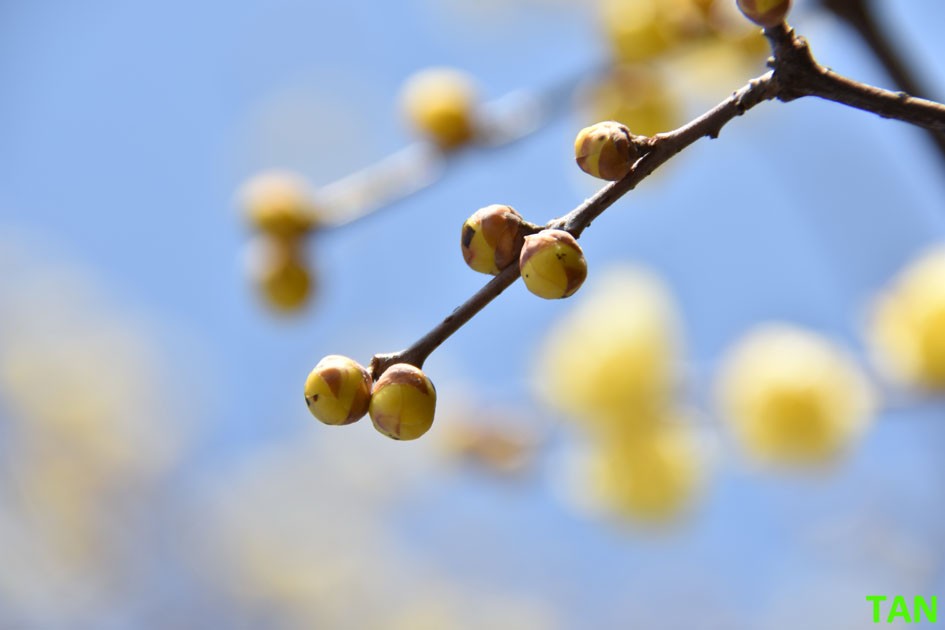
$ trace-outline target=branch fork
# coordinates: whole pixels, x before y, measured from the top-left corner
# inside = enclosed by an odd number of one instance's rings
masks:
[[[528,234],[545,229],[563,229],[578,238],[591,222],[663,164],[702,137],[717,138],[726,124],[763,102],[776,99],[786,103],[810,95],[935,131],[945,132],[945,105],[936,102],[882,89],[848,79],[822,66],[816,61],[806,40],[797,34],[785,23],[764,30],[774,55],[769,61],[770,71],[752,80],[716,106],[678,129],[640,140],[638,145],[643,152],[624,179],[609,183],[575,209],[543,226],[527,224]],[[505,268],[437,325],[408,348],[394,353],[377,354],[371,360],[369,369],[375,381],[393,364],[407,363],[420,369],[431,353],[518,279],[520,273],[517,260]]]

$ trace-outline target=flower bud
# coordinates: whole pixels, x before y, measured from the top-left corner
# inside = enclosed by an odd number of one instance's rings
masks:
[[[791,7],[791,0],[737,0],[737,5],[741,12],[750,20],[760,26],[767,28],[775,26],[784,21]]]
[[[369,411],[373,424],[378,431],[395,440],[412,440],[418,438],[428,431],[434,419],[436,392],[431,380],[418,368],[410,364],[400,363],[392,366],[385,371],[375,385],[370,404]]]
[[[303,307],[311,296],[314,283],[301,251],[299,242],[270,235],[260,235],[250,242],[247,259],[248,271],[266,305],[277,311],[288,312],[296,311]]]
[[[551,229],[525,237],[519,263],[522,277],[527,288],[534,294],[546,299],[557,299],[571,296],[580,288],[587,275],[587,266],[582,250],[572,235],[563,230]]]
[[[454,149],[469,142],[475,134],[474,113],[476,101],[476,91],[472,79],[464,73],[450,68],[430,68],[417,73],[409,78],[403,87],[401,99],[404,116],[412,127],[444,149]]]
[[[606,121],[584,128],[578,133],[574,143],[575,155],[578,166],[585,172],[595,177],[613,181],[620,180],[629,173],[635,160],[639,157],[639,150],[626,126],[614,121]]]
[[[462,251],[465,262],[475,271],[495,275],[515,261],[521,247],[523,235],[522,231],[523,223],[522,217],[510,206],[496,204],[477,210],[463,225],[461,240]]]
[[[330,355],[323,358],[315,367],[307,377],[304,390],[306,403],[311,414],[322,422],[329,425],[345,425],[357,421],[367,413],[371,397],[372,378],[365,368],[350,358],[338,355]]]
[[[250,225],[261,232],[278,237],[292,238],[305,234],[313,228],[316,222],[315,212],[307,182],[298,175],[290,172],[270,171],[255,175],[243,185],[240,194],[240,199]]]

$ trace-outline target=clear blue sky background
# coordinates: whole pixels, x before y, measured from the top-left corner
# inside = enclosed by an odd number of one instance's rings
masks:
[[[260,168],[298,168],[320,185],[365,165],[408,142],[394,107],[402,78],[426,65],[455,65],[477,76],[488,99],[520,87],[540,87],[589,66],[604,56],[590,12],[578,2],[476,3],[472,1],[330,2],[224,0],[155,2],[8,0],[0,4],[0,226],[28,228],[51,243],[50,250],[95,269],[122,303],[161,324],[171,362],[202,368],[191,388],[202,391],[200,443],[181,472],[181,492],[203,476],[221,476],[261,446],[319,430],[327,441],[338,435],[312,423],[301,403],[301,380],[321,355],[338,352],[361,358],[407,345],[482,284],[458,256],[458,226],[471,211],[490,203],[509,203],[538,223],[568,211],[591,190],[574,169],[569,147],[579,121],[565,117],[530,139],[495,153],[463,155],[439,185],[366,222],[316,238],[311,247],[321,283],[317,306],[300,319],[278,319],[256,306],[239,261],[246,235],[232,200],[240,181]],[[566,627],[610,626],[635,610],[654,627],[683,627],[677,607],[706,598],[730,612],[768,616],[788,592],[813,606],[821,585],[847,585],[823,604],[866,620],[865,593],[945,594],[941,453],[945,448],[944,409],[932,405],[880,421],[851,461],[827,481],[759,478],[726,449],[703,507],[685,532],[656,542],[574,517],[554,501],[547,478],[512,491],[471,476],[428,484],[393,521],[409,544],[453,573],[556,602]],[[942,163],[915,129],[822,102],[765,105],[731,124],[717,141],[702,141],[598,220],[582,240],[592,269],[630,259],[661,272],[681,305],[689,357],[707,374],[724,349],[755,321],[785,319],[829,333],[860,349],[860,317],[871,294],[920,248],[945,238],[945,180]],[[470,382],[484,399],[531,406],[527,380],[534,349],[567,304],[539,302],[517,285],[445,345],[426,365],[436,382]],[[938,98],[945,96],[942,33],[945,5],[934,0],[878,1]],[[821,16],[801,12],[795,23],[826,65],[867,82],[888,83],[848,31]],[[921,579],[874,554],[862,527],[879,522],[939,567]],[[846,514],[834,544],[814,544],[803,525]],[[451,538],[456,522],[475,522],[486,534],[466,551]],[[789,624],[789,607],[770,627]],[[551,457],[541,474],[553,476]]]

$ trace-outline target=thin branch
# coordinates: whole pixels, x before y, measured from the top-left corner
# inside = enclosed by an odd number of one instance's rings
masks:
[[[934,96],[912,71],[883,28],[881,22],[877,19],[872,7],[872,3],[867,0],[822,0],[824,7],[843,20],[857,32],[873,53],[898,88],[912,95],[928,97]],[[929,132],[929,137],[935,144],[942,158],[945,159],[945,133],[937,132]]]
[[[535,133],[566,112],[571,106],[571,95],[581,82],[604,72],[608,66],[599,64],[547,86],[533,89],[521,89],[480,105],[475,113],[477,132],[474,141],[458,150],[445,152],[430,141],[418,141],[348,176],[319,188],[315,205],[318,210],[312,216],[323,230],[344,228],[427,188],[440,179],[457,156],[468,150],[492,150],[510,145]],[[330,217],[325,222],[324,212]]]
[[[389,366],[398,363],[408,363],[421,368],[428,356],[447,339],[469,321],[488,304],[516,281],[521,274],[517,262],[508,266],[456,309],[439,324],[408,348],[400,352],[374,355],[370,364],[370,370],[374,380],[378,379]]]
[[[703,137],[716,138],[727,123],[763,101],[770,100],[778,96],[778,86],[773,77],[773,73],[769,72],[751,81],[715,107],[689,123],[671,132],[658,134],[648,139],[649,150],[638,160],[631,171],[624,179],[607,185],[592,197],[566,215],[549,223],[547,227],[566,230],[578,239],[591,222],[660,166],[687,147]]]
[[[877,88],[842,77],[819,65],[812,56],[806,42],[785,24],[766,30],[774,55],[770,63],[772,70],[748,83],[714,108],[682,127],[647,139],[645,153],[622,180],[608,184],[592,197],[567,214],[548,223],[545,227],[568,230],[576,239],[603,212],[668,160],[703,137],[716,138],[727,123],[762,102],[776,98],[785,102],[806,96],[816,96],[875,113],[883,117],[897,119],[930,129],[945,130],[945,105]],[[494,299],[514,283],[520,274],[517,263],[512,263],[413,345],[403,351],[373,356],[370,368],[375,380],[394,363],[408,363],[421,368],[431,353]],[[535,231],[538,226],[530,226],[528,230]]]
[[[646,177],[675,155],[702,137],[717,137],[722,127],[728,122],[761,102],[775,98],[778,94],[772,73],[770,72],[752,81],[713,109],[686,125],[672,132],[654,136],[648,140],[649,150],[638,160],[629,174],[621,180],[607,185],[592,197],[566,215],[548,223],[546,227],[568,230],[577,238],[593,220]],[[396,363],[409,363],[420,368],[432,352],[494,299],[514,283],[520,274],[517,260],[504,269],[433,329],[408,348],[399,352],[373,356],[370,367],[373,376],[376,380],[387,368]]]
[[[873,113],[885,118],[896,119],[938,132],[945,132],[945,105],[932,101],[911,96],[903,92],[893,92],[846,78],[822,66],[815,60],[805,39],[799,37],[785,24],[765,30],[774,51],[773,65],[780,88],[779,99],[785,102],[805,96],[814,96]]]

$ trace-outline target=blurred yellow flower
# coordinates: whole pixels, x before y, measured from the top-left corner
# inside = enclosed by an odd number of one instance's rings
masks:
[[[597,430],[612,430],[614,422],[629,427],[641,422],[648,424],[652,418],[659,416],[672,399],[674,387],[678,338],[674,307],[666,290],[657,278],[644,271],[630,267],[618,267],[601,274],[594,285],[577,298],[576,306],[549,331],[540,350],[535,371],[536,389],[541,400],[551,407],[582,421]]]
[[[123,605],[113,586],[140,570],[134,555],[150,532],[135,526],[153,504],[159,484],[178,457],[185,438],[173,404],[176,388],[168,379],[157,345],[146,325],[120,311],[103,296],[94,276],[75,264],[54,264],[36,254],[43,248],[28,235],[0,229],[0,256],[4,280],[0,298],[0,453],[5,472],[0,481],[0,600],[13,601],[35,619],[62,619],[53,626],[82,625],[100,608],[114,609]]]
[[[686,86],[689,97],[699,97],[715,101],[726,97],[731,91],[732,85],[743,83],[747,79],[764,71],[766,59],[770,53],[768,42],[757,29],[718,32],[705,38],[668,62],[666,69],[678,83]],[[744,26],[745,21],[741,20],[739,25]]]
[[[246,258],[247,273],[254,284],[260,299],[272,311],[287,314],[296,313],[308,304],[316,291],[313,275],[305,258],[304,243],[296,239],[287,239],[273,236],[269,234],[261,234],[254,237],[247,245]]]
[[[634,134],[648,135],[671,130],[683,123],[682,99],[668,85],[685,85],[687,94],[693,94],[693,88],[714,100],[727,95],[733,82],[741,82],[763,70],[765,60],[770,52],[768,42],[754,25],[744,19],[732,0],[599,0],[599,17],[602,29],[613,55],[612,70],[597,80],[587,94],[589,121],[616,120],[628,126]]]
[[[228,470],[203,501],[201,517],[203,565],[220,589],[249,610],[266,610],[270,626],[300,628],[370,628],[397,630],[405,628],[552,628],[553,611],[543,603],[504,589],[468,585],[440,567],[437,558],[423,554],[423,548],[404,543],[404,532],[393,524],[397,508],[409,504],[423,480],[437,478],[436,459],[423,452],[389,449],[371,433],[354,430],[327,442],[310,432],[257,450],[234,470]],[[453,536],[468,546],[484,540],[468,522],[456,522]],[[433,448],[430,442],[422,441],[416,448]]]
[[[466,423],[453,421],[444,424],[441,441],[444,454],[454,459],[470,463],[495,474],[510,476],[524,473],[534,463],[537,438],[529,433],[523,428],[491,426],[471,422],[467,419]]]
[[[305,178],[294,172],[272,170],[259,173],[247,180],[240,189],[238,196],[250,226],[256,230],[278,237],[293,239],[304,234],[317,225],[317,213],[313,200],[313,194]]]
[[[824,462],[840,454],[863,432],[869,421],[874,404],[871,386],[857,364],[847,354],[828,339],[790,325],[769,324],[758,328],[742,339],[726,358],[721,373],[718,392],[723,413],[745,449],[762,461],[796,464]]]
[[[908,385],[938,391],[945,391],[945,245],[942,245],[915,260],[877,300],[872,313],[869,334],[877,361],[892,377]]]
[[[451,68],[434,67],[420,71],[408,78],[402,89],[401,106],[405,119],[413,129],[446,150],[458,148],[471,140],[475,134],[475,110],[477,103],[477,91],[473,79],[465,73]]]
[[[640,432],[629,438],[595,442],[592,446],[589,475],[589,492],[607,511],[646,522],[664,522],[680,515],[694,498],[700,485],[701,457],[695,435],[689,428],[664,421],[647,431]]]
[[[632,134],[648,136],[672,130],[683,122],[681,98],[672,91],[666,80],[658,70],[642,64],[615,66],[602,76],[593,80],[580,96],[585,125],[607,120],[617,121],[627,126]]]
[[[617,62],[624,63],[650,60],[699,35],[704,29],[702,12],[692,0],[600,0],[599,15],[601,26]]]

